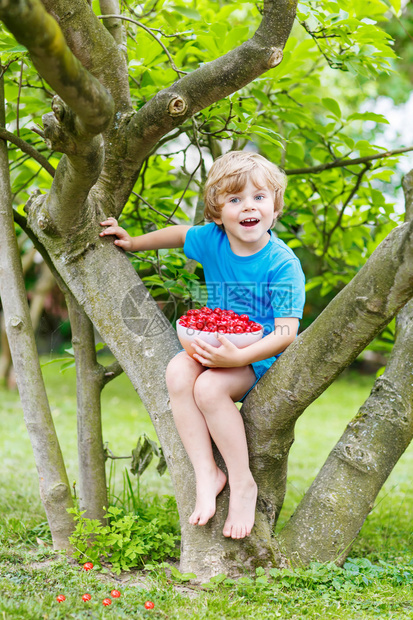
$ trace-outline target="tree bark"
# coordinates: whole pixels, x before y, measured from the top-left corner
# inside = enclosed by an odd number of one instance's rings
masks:
[[[14,389],[16,386],[15,374],[13,368],[10,349],[5,327],[4,315],[1,312],[0,317],[0,383],[4,384],[9,389]]]
[[[397,315],[395,344],[383,375],[376,380],[370,395],[349,425],[336,445],[294,514],[281,532],[280,543],[285,553],[294,563],[307,564],[314,559],[321,562],[334,561],[340,564],[344,563],[354,541],[373,506],[378,493],[394,467],[413,438],[413,299]],[[404,179],[406,202],[406,220],[413,220],[413,170]]]
[[[40,322],[44,308],[46,298],[56,284],[55,278],[44,261],[41,266],[41,270],[32,293],[30,305],[30,314],[33,331],[35,332]]]
[[[293,515],[280,534],[279,541],[284,553],[294,564],[303,565],[315,560],[322,562],[332,561],[343,564],[365,520],[372,508],[378,493],[397,462],[413,438],[413,304],[411,300],[399,314],[397,320],[397,338],[384,374],[376,380],[369,397],[350,423]]]
[[[104,508],[108,507],[101,419],[101,393],[104,383],[105,369],[97,362],[93,326],[89,319],[71,294],[67,294],[66,298],[72,331],[72,341],[76,365],[77,401],[78,462],[79,466],[79,501],[81,510],[86,510],[85,517],[91,519],[97,519],[104,523]]]
[[[73,529],[73,518],[66,512],[73,504],[63,459],[55,430],[41,373],[27,301],[13,221],[10,184],[9,180],[7,147],[4,141],[0,141],[0,294],[2,301],[8,339],[10,347],[26,424],[33,449],[39,477],[40,493],[51,531],[55,549],[66,549],[68,545],[68,538]],[[2,102],[0,110],[0,124],[4,125],[4,107]],[[4,102],[3,91],[0,98]]]
[[[103,24],[118,45],[121,45],[123,42],[123,31],[121,19],[109,18],[103,20]],[[119,0],[100,0],[99,4],[102,15],[120,14]]]

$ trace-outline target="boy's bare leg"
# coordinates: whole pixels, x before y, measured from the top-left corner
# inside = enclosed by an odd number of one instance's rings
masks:
[[[251,366],[237,368],[210,368],[197,378],[194,393],[196,403],[204,415],[209,431],[227,465],[230,490],[229,512],[223,530],[224,536],[239,539],[249,535],[254,524],[257,493],[257,487],[249,468],[249,459],[244,424],[239,411],[235,404],[255,382],[255,375]]]
[[[197,495],[195,508],[189,519],[190,524],[205,525],[216,512],[216,497],[222,490],[226,483],[226,475],[217,467],[213,454],[210,434],[204,417],[196,404],[193,391],[196,380],[206,369],[201,364],[194,360],[184,352],[173,357],[166,371],[166,380],[170,397],[170,401],[176,427],[195,471]]]

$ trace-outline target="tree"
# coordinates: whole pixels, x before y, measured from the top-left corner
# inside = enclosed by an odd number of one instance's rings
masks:
[[[321,63],[366,77],[386,69],[393,55],[385,32],[370,23],[372,17],[382,18],[387,7],[377,0],[365,7],[358,2],[300,7],[301,34],[289,40],[297,3],[284,0],[269,0],[259,6],[251,25],[245,25],[245,11],[231,16],[233,5],[199,2],[196,9],[180,1],[169,9],[124,3],[127,10],[121,19],[117,0],[100,1],[101,22],[85,0],[2,0],[0,18],[21,45],[29,50],[27,88],[37,88],[45,99],[53,88],[52,112],[43,116],[44,138],[53,155],[53,166],[31,142],[2,129],[2,137],[30,156],[54,179],[46,192],[33,192],[22,210],[20,202],[30,181],[24,180],[14,213],[15,221],[27,232],[50,265],[70,300],[74,348],[77,353],[80,410],[94,415],[81,418],[80,448],[86,490],[105,488],[99,416],[99,394],[107,378],[119,372],[97,365],[91,333],[93,323],[132,382],[150,414],[162,446],[175,488],[182,528],[182,569],[204,578],[218,572],[236,573],[241,565],[285,564],[291,559],[344,560],[382,484],[412,438],[411,382],[406,380],[412,338],[409,300],[413,295],[412,220],[398,226],[377,184],[389,180],[395,155],[356,137],[356,127],[367,120],[379,123],[386,119],[369,112],[344,113],[333,97],[319,98]],[[172,421],[164,379],[166,364],[180,348],[174,331],[123,252],[98,236],[100,220],[136,209],[137,228],[148,225],[139,220],[146,207],[169,223],[176,217],[187,217],[180,203],[197,198],[194,190],[205,175],[206,147],[214,158],[221,147],[213,138],[231,139],[233,148],[242,148],[251,134],[264,152],[290,166],[290,196],[295,206],[282,218],[283,232],[290,245],[314,254],[318,262],[314,283],[328,290],[342,289],[316,321],[298,337],[249,396],[243,407],[253,472],[259,488],[256,525],[249,540],[229,541],[221,535],[228,497],[220,496],[216,516],[206,528],[194,528],[187,523],[195,491],[190,466]],[[288,452],[294,437],[294,423],[304,410],[396,315],[402,309],[395,348],[384,375],[378,379],[369,400],[353,420],[279,538],[272,538],[272,529],[281,508],[285,492]],[[45,399],[33,409],[30,394],[25,391],[30,370],[21,361],[28,344],[20,336],[31,331],[22,307],[23,289],[10,300],[8,290],[15,290],[19,268],[11,223],[11,202],[6,157],[3,151],[1,170],[3,188],[1,220],[0,287],[10,343],[29,431],[40,446],[36,459],[41,479],[43,470],[57,474],[47,489],[45,505],[56,548],[64,547],[72,527],[66,511],[71,501],[62,459],[56,466],[52,459],[59,452],[50,416],[32,418],[37,411],[48,412]],[[185,136],[200,157],[184,186],[182,176],[170,179],[171,160],[162,161],[161,148]],[[170,277],[150,271],[149,282],[181,291],[194,289],[193,264],[183,271],[182,255],[172,252],[166,260]],[[132,46],[129,84],[122,22],[134,24],[128,36],[144,49],[142,62]],[[202,19],[209,12],[211,31],[174,32],[179,23]],[[163,186],[183,190],[177,205],[153,191],[160,170]],[[8,67],[23,50],[13,43],[8,47]],[[96,515],[103,496],[90,502],[89,516]],[[158,8],[161,30],[147,25]],[[23,69],[15,86],[19,97],[23,92]],[[268,81],[260,81],[263,73],[280,65]],[[406,179],[407,202],[411,205],[411,176]],[[41,391],[39,372],[28,380]],[[95,383],[89,393],[85,380],[86,371]],[[148,186],[162,208],[150,204]],[[194,219],[198,222],[202,204],[198,197]],[[214,10],[229,23],[214,22]],[[174,35],[167,48],[161,38]],[[165,69],[158,55],[168,58]],[[18,131],[20,116],[12,118]],[[260,16],[255,35],[250,31]],[[351,92],[343,105],[350,107]]]

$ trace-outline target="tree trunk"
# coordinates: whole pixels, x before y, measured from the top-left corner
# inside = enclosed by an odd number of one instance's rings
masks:
[[[73,520],[66,510],[73,507],[72,498],[62,455],[56,434],[42,377],[31,323],[18,248],[14,228],[6,143],[1,139],[0,144],[0,294],[2,301],[8,339],[23,409],[25,422],[33,449],[39,476],[40,493],[52,534],[54,549],[64,549],[68,547],[68,538],[73,529]],[[0,124],[4,126],[4,107],[3,102],[0,109]],[[3,91],[0,100],[4,102]]]
[[[4,314],[1,312],[0,319],[0,368],[0,382],[5,385],[9,389],[14,389],[16,386],[15,374],[13,368],[11,354],[5,327]]]
[[[56,283],[55,279],[53,275],[45,262],[43,262],[41,266],[41,271],[33,290],[30,305],[30,313],[33,329],[35,333],[42,316],[47,295],[51,292]]]
[[[104,523],[104,508],[108,507],[101,419],[101,391],[103,387],[105,370],[96,360],[96,355],[93,325],[70,293],[66,297],[72,331],[72,341],[76,365],[77,401],[78,462],[79,466],[79,499],[80,509],[86,511],[85,516],[90,519],[97,519]]]
[[[373,505],[378,493],[397,462],[413,438],[413,304],[411,300],[399,314],[397,320],[397,336],[391,357],[382,376],[377,379],[369,396],[336,445],[294,514],[281,532],[279,539],[281,547],[288,558],[298,565],[307,564],[312,561],[344,563],[353,543]]]

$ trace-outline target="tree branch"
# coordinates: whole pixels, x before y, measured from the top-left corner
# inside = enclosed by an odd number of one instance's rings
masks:
[[[86,70],[81,63],[72,53],[67,45],[62,32],[56,21],[46,11],[40,0],[3,0],[0,6],[0,17],[7,27],[19,42],[27,47],[35,66],[39,72],[56,91],[77,116],[78,120],[84,132],[94,135],[101,133],[108,125],[112,118],[114,107],[113,99],[101,83]]]
[[[178,79],[180,79],[181,74],[186,74],[187,72],[178,69],[175,64],[171,55],[166,47],[163,43],[154,33],[151,28],[148,27],[142,23],[126,16],[115,14],[105,15],[98,16],[98,19],[105,19],[105,17],[116,18],[127,21],[133,23],[147,32],[151,36],[155,39],[162,48],[167,56],[171,64],[172,69],[177,73]]]
[[[10,142],[37,161],[53,178],[55,174],[55,169],[44,156],[39,153],[34,147],[24,140],[16,136],[3,127],[0,127],[0,138],[6,140]]]
[[[48,12],[56,19],[65,37],[68,46],[86,69],[101,82],[111,94],[115,103],[117,111],[125,111],[131,108],[127,64],[123,46],[119,46],[111,34],[97,19],[90,5],[83,0],[42,0],[43,4]]]
[[[378,159],[382,159],[396,155],[412,151],[413,150],[413,146],[410,146],[369,156],[352,159],[338,159],[335,161],[311,167],[285,170],[286,175],[297,175],[310,174],[322,172],[333,168],[357,165],[370,162]]]
[[[100,0],[99,3],[102,14],[104,14],[97,19],[103,18],[103,24],[108,31],[116,42],[119,47],[123,42],[123,31],[121,21],[117,18],[112,18],[117,16],[120,12],[119,0]]]
[[[88,199],[89,192],[99,177],[104,161],[103,137],[99,135],[94,136],[84,130],[84,126],[77,124],[77,117],[72,111],[59,97],[55,96],[52,102],[53,112],[43,115],[44,131],[46,142],[51,149],[65,153],[59,162],[51,188],[48,194],[40,198],[43,206],[43,212],[41,216],[43,229],[48,230],[50,234],[65,236],[83,230],[90,207]]]
[[[101,418],[101,393],[104,383],[104,368],[97,362],[96,355],[93,325],[70,292],[65,296],[67,304],[72,332],[72,341],[76,365],[77,418],[79,478],[79,495],[80,509],[86,511],[86,517],[90,519],[97,519],[104,523],[105,506],[107,506],[107,494]]]
[[[267,0],[264,5],[264,15],[260,26],[254,36],[242,45],[219,58],[203,65],[196,70],[185,76],[172,86],[160,92],[150,101],[137,111],[124,128],[128,146],[127,158],[121,172],[121,176],[105,174],[104,184],[105,190],[113,196],[115,204],[114,215],[119,215],[137,178],[143,159],[160,138],[200,110],[238,90],[265,72],[279,64],[282,59],[282,52],[294,21],[297,0]]]
[[[123,373],[123,369],[122,368],[117,360],[115,360],[115,362],[104,368],[104,375],[103,384],[104,386],[111,381],[122,374]]]

